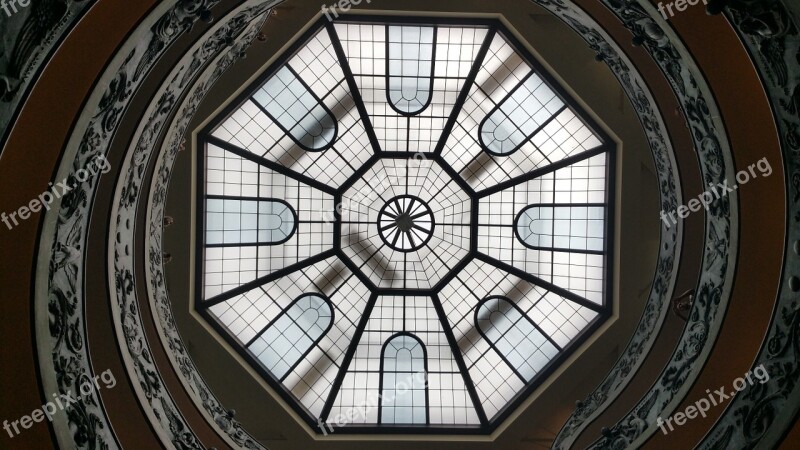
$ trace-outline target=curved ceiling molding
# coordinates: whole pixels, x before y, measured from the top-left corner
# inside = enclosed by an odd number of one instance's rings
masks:
[[[640,445],[655,432],[657,417],[670,417],[694,383],[709,356],[718,335],[731,292],[738,245],[738,222],[731,217],[738,217],[738,196],[734,192],[706,210],[705,242],[701,273],[695,291],[693,306],[682,335],[669,362],[656,382],[632,410],[593,444],[593,448],[617,448]],[[657,10],[646,1],[621,3],[614,0],[604,0],[605,4],[642,43],[660,67],[669,81],[682,108],[690,130],[704,183],[721,183],[728,179],[734,179],[735,173],[731,151],[714,97],[700,69],[680,39],[661,17]]]
[[[13,38],[0,40],[0,155],[5,147],[6,139],[19,112],[29,94],[34,81],[38,79],[44,66],[50,59],[57,48],[79,20],[96,1],[70,0],[63,2],[34,2],[30,7],[21,9],[14,14],[0,14],[0,29],[12,31]]]
[[[629,384],[648,355],[662,326],[669,308],[680,259],[683,228],[682,226],[668,228],[662,227],[658,261],[651,291],[641,319],[630,341],[613,368],[596,390],[581,402],[562,428],[554,441],[553,448],[569,448],[582,431],[612,403]],[[657,170],[662,209],[667,211],[674,210],[682,201],[677,165],[668,132],[661,114],[645,80],[619,46],[586,12],[569,2],[540,0],[533,0],[560,18],[586,40],[591,49],[603,55],[603,60],[613,72],[633,105],[647,135]]]
[[[166,49],[204,13],[210,10],[217,1],[192,1],[169,1],[160,3],[129,37],[127,42],[116,55],[101,78],[106,83],[99,83],[90,97],[74,128],[57,173],[59,179],[67,179],[74,189],[60,199],[45,216],[38,249],[34,302],[37,338],[43,389],[61,394],[78,391],[80,384],[95,374],[88,356],[84,310],[84,261],[89,218],[98,180],[79,181],[74,174],[98,157],[106,154],[125,110],[148,72]],[[58,444],[66,448],[115,448],[119,446],[97,392],[93,392],[66,407],[67,414],[54,416],[53,426]],[[196,438],[187,430],[179,415],[168,409],[166,419],[173,425],[160,433],[169,437],[166,442],[196,442]],[[139,352],[149,353],[145,342],[137,342]]]
[[[619,48],[586,13],[575,7],[553,10],[586,39],[592,48],[603,53],[606,60],[632,101],[646,131],[656,163],[661,194],[661,204],[665,210],[675,210],[680,203],[680,182],[677,176],[677,167],[664,122],[642,77]],[[662,229],[660,251],[654,283],[643,317],[631,342],[615,368],[603,383],[601,389],[588,399],[578,411],[585,415],[578,420],[572,419],[574,438],[578,435],[583,426],[602,411],[627,385],[646,356],[660,328],[668,309],[674,286],[678,265],[682,232],[682,226]],[[164,286],[157,286],[155,294],[161,307],[155,308],[163,325],[174,327],[164,307],[170,303]],[[148,250],[150,255],[161,255],[161,238],[149,240]],[[158,262],[148,259],[148,273],[156,273]],[[162,227],[154,215],[149,222],[154,227]],[[168,334],[178,336],[177,330],[167,329]],[[546,1],[534,1],[548,7]]]
[[[117,295],[112,295],[112,311],[119,342],[123,343],[122,353],[131,378],[139,381],[134,384],[141,404],[166,441],[178,448],[201,446],[198,440],[188,438],[190,428],[181,418],[180,409],[175,405],[156,365],[147,348],[148,344],[136,295],[134,271],[136,254],[129,249],[136,248],[135,237],[136,212],[140,202],[149,163],[159,147],[158,137],[162,135],[171,115],[177,113],[175,120],[184,124],[170,130],[185,130],[186,124],[192,117],[190,113],[202,99],[206,89],[241,55],[263,25],[267,9],[272,7],[277,1],[250,0],[241,4],[198,39],[172,71],[150,104],[129,148],[120,170],[123,175],[117,185],[109,238],[109,289]],[[204,396],[193,394],[192,398],[211,426],[232,445],[255,449],[263,448],[236,424],[227,418],[227,413],[209,391],[201,388]],[[161,340],[165,350],[183,345],[179,340]],[[188,90],[193,90],[188,97],[191,105],[181,105],[179,100]],[[189,393],[198,392],[190,380],[183,379]],[[189,83],[207,68],[205,80]],[[150,260],[160,261],[160,254],[150,254]],[[169,352],[172,363],[176,364],[175,355]]]
[[[767,336],[752,367],[764,366],[773,379],[770,383],[748,386],[737,394],[697,448],[703,450],[726,448],[776,448],[784,435],[794,422],[800,408],[800,366],[799,361],[800,309],[797,304],[800,287],[800,118],[798,112],[800,93],[800,69],[797,64],[797,56],[800,52],[800,4],[773,0],[761,3],[741,1],[732,2],[726,13],[730,22],[736,27],[754,62],[768,94],[779,132],[788,188],[792,192],[787,197],[788,221],[781,287]]]
[[[657,276],[659,279],[656,283],[647,308],[643,323],[639,328],[640,332],[633,340],[639,339],[637,346],[632,346],[633,352],[627,355],[631,364],[615,372],[618,377],[613,384],[604,383],[605,386],[614,387],[620,391],[629,380],[620,374],[629,374],[630,367],[639,364],[647,349],[652,342],[652,338],[662,322],[667,307],[652,307],[656,305],[665,305],[672,292],[676,267],[679,238],[679,227],[668,230],[663,230],[661,252],[659,259]],[[668,145],[669,141],[661,119],[653,116],[653,108],[640,99],[652,97],[642,91],[643,83],[637,85],[631,82],[631,74],[626,64],[621,64],[617,67],[612,67],[626,86],[632,98],[638,99],[639,111],[648,133],[648,137],[653,147],[661,178],[660,185],[662,192],[662,204],[676,206],[679,202],[675,164]],[[581,31],[598,48],[610,48],[600,36],[598,31],[584,27]],[[130,329],[125,322],[122,326],[126,339],[130,340],[136,333],[135,327]],[[134,340],[138,345],[147,343]],[[156,309],[161,314],[161,308]]]
[[[166,448],[203,448],[171,396],[152,357],[139,312],[134,273],[137,258],[145,258],[147,292],[161,342],[180,381],[211,428],[234,448],[264,449],[229,415],[207,386],[185,350],[172,315],[161,258],[164,207],[173,162],[188,125],[208,89],[242,52],[264,21],[266,11],[281,0],[252,0],[242,3],[197,41],[173,70],[150,105],[128,151],[117,187],[109,237],[109,279],[114,323],[127,370],[144,411]],[[76,123],[56,174],[81,186],[57,202],[44,219],[38,251],[35,301],[36,329],[43,390],[66,394],[94,375],[88,352],[83,285],[89,224],[97,181],[76,182],[75,173],[108,151],[127,108],[149,71],[179,35],[218,2],[211,0],[172,0],[160,3],[129,37],[102,77]],[[797,8],[772,0],[767,7],[753,7],[748,0],[737,0],[727,14],[756,62],[776,115],[792,195],[787,197],[790,220],[782,288],[768,334],[754,366],[764,363],[780,381],[747,389],[735,398],[701,444],[702,449],[776,445],[791,424],[800,404],[797,340],[800,329],[800,314],[797,307],[800,271],[800,121],[797,116],[800,76],[793,58],[800,50]],[[671,358],[654,385],[624,417],[593,444],[593,448],[639,447],[656,431],[656,417],[671,416],[697,379],[716,341],[730,296],[738,247],[738,198],[734,193],[711,208],[706,216],[702,268],[690,317]],[[647,1],[604,0],[604,4],[632,31],[664,73],[685,113],[705,184],[734,178],[733,159],[716,104],[699,67],[680,39]],[[607,409],[629,384],[648,355],[668,312],[678,269],[683,227],[662,228],[654,284],[635,334],[601,385],[577,408],[557,436],[552,448],[569,448],[588,425]],[[610,67],[635,108],[652,148],[663,210],[675,210],[682,201],[677,166],[664,121],[645,82],[628,57],[592,17],[568,0],[531,0],[552,12],[580,34]],[[54,419],[53,426],[58,444],[65,448],[120,448],[100,398],[96,393],[68,407],[68,413]],[[42,62],[36,55],[20,79],[7,116],[0,115],[3,136]],[[148,215],[144,256],[136,254],[136,212],[146,199]],[[65,33],[90,3],[71,2],[58,29]],[[152,158],[158,158],[148,199],[142,198]],[[28,55],[49,54],[60,38],[54,36]],[[786,61],[765,56],[765,45],[785,57]]]

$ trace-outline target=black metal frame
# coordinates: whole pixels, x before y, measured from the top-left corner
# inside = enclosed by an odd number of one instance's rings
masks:
[[[428,204],[417,196],[409,195],[402,195],[390,198],[381,209],[378,214],[378,226],[379,234],[384,243],[391,248],[397,251],[406,253],[414,251],[427,245],[433,235],[436,226],[435,219]],[[410,232],[404,232],[412,243],[412,247],[408,249],[404,249],[395,246],[397,239],[401,233],[398,233],[393,242],[390,243],[388,238],[385,235],[385,230],[389,227],[380,227],[381,216],[390,215],[387,210],[393,203],[399,205],[398,200],[405,198],[411,198],[415,203],[419,203],[425,208],[424,212],[420,213],[415,216],[411,217],[412,220],[426,215],[430,216],[431,230],[422,230],[427,236],[424,240],[415,244],[413,238]],[[396,224],[392,226],[400,227]],[[419,228],[417,225],[413,228]]]
[[[615,212],[616,146],[606,132],[567,93],[501,22],[495,19],[342,15],[335,21],[380,24],[415,24],[437,26],[449,25],[485,27],[488,31],[434,151],[430,153],[390,152],[382,150],[339,39],[332,23],[323,17],[300,36],[253,84],[256,88],[244,91],[201,131],[198,138],[196,219],[198,230],[204,230],[205,198],[205,144],[210,143],[333,196],[334,205],[340,205],[344,193],[381,158],[411,159],[419,155],[436,162],[471,197],[470,246],[468,255],[461,261],[430,290],[380,289],[343,253],[341,245],[341,216],[336,207],[334,213],[335,223],[332,249],[280,270],[209,300],[203,300],[204,248],[204,234],[197,233],[195,275],[195,309],[268,383],[299,415],[311,427],[319,433],[326,432],[319,423],[327,420],[379,296],[426,296],[430,297],[480,422],[478,426],[426,425],[350,425],[336,428],[338,432],[361,434],[435,434],[456,435],[489,434],[507,419],[534,390],[602,325],[612,315],[610,299],[613,289],[613,271],[614,245],[613,220]],[[319,418],[307,411],[290,392],[208,311],[209,307],[331,257],[337,257],[372,292],[346,352]],[[347,181],[336,189],[212,136],[212,132],[262,85],[294,56],[301,47],[322,28],[327,29],[350,91],[371,145],[375,152]],[[598,305],[561,288],[483,254],[477,248],[479,200],[507,188],[603,153],[607,154],[604,267],[605,281],[602,304]],[[452,281],[473,260],[482,261],[597,312],[597,317],[588,325],[491,420],[487,417],[451,329],[438,294],[441,289]],[[497,33],[501,34],[543,80],[584,122],[603,143],[597,147],[477,192],[440,156],[488,52],[490,44]]]

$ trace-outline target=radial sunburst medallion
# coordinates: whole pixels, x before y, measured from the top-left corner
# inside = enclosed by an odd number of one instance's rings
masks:
[[[435,224],[433,214],[429,206],[419,198],[412,196],[399,196],[391,199],[387,202],[379,213],[378,224],[381,237],[388,246],[399,251],[414,251],[426,245],[433,235]]]

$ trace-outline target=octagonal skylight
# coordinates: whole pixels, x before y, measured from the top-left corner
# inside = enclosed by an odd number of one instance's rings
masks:
[[[321,20],[199,136],[197,309],[310,425],[318,430],[430,433],[443,432],[487,433],[496,428],[609,314],[613,144],[498,22],[490,20],[348,17],[332,22]]]

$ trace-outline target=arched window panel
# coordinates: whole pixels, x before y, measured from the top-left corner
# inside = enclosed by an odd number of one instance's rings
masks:
[[[298,298],[274,321],[258,336],[247,345],[248,350],[278,379],[282,380],[312,349],[330,328],[333,322],[333,310],[328,299],[316,294],[309,294]]]
[[[322,291],[323,295],[328,291],[334,292],[338,289],[346,290],[346,280],[352,279],[352,273],[341,265],[334,256],[297,271],[291,275],[268,280],[263,285],[214,303],[208,309],[229,332],[242,344],[252,341],[256,336],[297,298],[306,294],[309,288],[321,273],[337,274],[330,281],[332,288]],[[355,295],[355,291],[350,291],[353,295],[352,305],[360,307],[365,300]],[[346,313],[341,308],[339,316]]]
[[[313,348],[286,374],[281,382],[285,388],[295,396],[306,409],[314,414],[320,414],[333,385],[346,351],[352,341],[371,294],[368,288],[337,258],[329,258],[230,299],[210,307],[209,311],[216,319],[241,345],[242,352],[261,335],[265,335],[264,330],[289,308],[298,297],[304,296],[311,285],[321,290],[319,296],[328,298],[333,308],[333,321],[330,328]],[[258,361],[252,354],[248,354],[254,362]]]
[[[433,152],[442,136],[442,132],[486,38],[489,29],[483,26],[465,27],[441,25],[431,26],[374,24],[340,22],[335,24],[336,36],[340,41],[382,150],[387,151]],[[404,35],[402,30],[421,29],[419,34],[409,30]],[[425,63],[426,58],[433,58],[432,64]]]
[[[481,199],[478,235],[478,252],[529,273],[596,304],[602,305],[606,277],[605,244],[609,231],[605,219],[600,223],[600,207],[604,218],[607,205],[607,155],[601,153],[531,180],[520,183]],[[519,214],[531,205],[541,206],[546,209],[531,210],[532,216]],[[553,215],[553,220],[538,220],[536,214],[544,214],[545,218]],[[545,231],[540,235],[533,233],[530,227],[531,222],[535,229]]]
[[[388,42],[388,85],[387,94],[390,105],[402,115],[415,115],[427,108],[431,100],[433,85],[433,75],[434,69],[436,28],[429,26],[408,26],[387,26]]]
[[[502,35],[498,34],[494,40],[450,136],[445,143],[442,156],[477,192],[524,175],[532,170],[544,168],[563,159],[599,147],[603,142],[549,86],[538,73],[534,73],[530,67]]]
[[[221,197],[207,197],[206,204],[206,235],[205,242],[207,246],[265,245],[276,245],[287,241],[296,232],[297,222],[297,215],[293,208],[286,202],[274,199],[263,199],[233,198]]]
[[[333,224],[324,220],[332,215],[334,204],[332,196],[288,176],[273,171],[244,157],[208,143],[204,148],[204,178],[206,195],[202,214],[204,225],[200,233],[204,241],[203,261],[200,267],[203,278],[203,298],[209,300],[255,280],[319,254],[333,247]],[[280,195],[279,201],[271,197]],[[296,216],[289,221],[290,214]]]
[[[598,312],[568,300],[542,287],[520,279],[495,266],[479,260],[473,260],[439,294],[445,316],[456,340],[486,412],[490,418],[495,415],[529,383],[518,374],[539,372],[546,359],[561,358],[560,353],[553,355],[553,349],[566,348],[587,328],[595,324]],[[544,356],[524,359],[512,352],[527,349],[527,353],[534,354],[531,343],[523,343],[511,349],[511,337],[530,336],[537,336],[537,343],[545,342]],[[523,316],[530,321],[519,326],[529,329],[523,333],[510,332],[504,335],[500,332],[508,329],[508,324]],[[485,302],[493,298],[514,299],[508,303]],[[493,311],[506,312],[505,316],[491,321]],[[492,337],[501,344],[496,346],[483,336]],[[508,306],[513,303],[517,310],[511,311]],[[532,367],[519,366],[520,360]],[[476,317],[484,321],[479,328]],[[535,334],[529,333],[532,321]],[[498,340],[498,336],[506,336],[506,341]]]
[[[479,157],[487,159],[489,155],[484,152],[479,137],[479,128],[489,113],[524,80],[531,74],[531,68],[502,35],[498,33],[493,38],[486,56],[479,69],[474,83],[469,88],[469,93],[442,151],[442,156],[455,169],[460,172]]]
[[[502,297],[491,297],[483,301],[477,309],[475,318],[476,326],[482,335],[514,371],[527,383],[551,361],[561,349],[547,336],[513,303],[509,299]]]
[[[564,251],[589,251],[604,252],[605,218],[605,206],[566,205],[560,206],[538,205],[530,205],[521,211],[517,217],[515,225],[515,231],[519,240],[527,247],[535,249],[558,249]]]
[[[564,348],[598,316],[598,312],[567,299],[545,288],[521,279],[485,262],[473,260],[459,276],[450,283],[440,296],[446,316],[457,340],[462,341],[461,349],[468,364],[474,363],[487,349],[486,341],[475,335],[474,311],[476,306],[482,299],[492,296],[500,296],[512,299],[517,307],[560,347]],[[482,284],[473,284],[467,277]]]
[[[311,90],[305,82],[301,80],[293,69],[288,65],[283,67],[273,76],[253,95],[253,99],[260,108],[287,133],[293,138],[297,145],[308,151],[321,151],[329,149],[336,139],[338,131],[336,121],[330,111]]]
[[[531,74],[523,81],[502,101],[487,115],[479,129],[479,137],[485,151],[497,156],[506,156],[518,150],[522,145],[528,139],[556,114],[562,111],[564,103],[537,74]]]
[[[403,423],[407,425],[426,425],[418,396],[427,379],[427,414],[430,425],[476,425],[480,423],[464,380],[444,332],[431,298],[422,297],[378,296],[352,361],[347,368],[341,387],[335,395],[328,423],[342,422],[356,424]],[[393,395],[392,390],[406,391],[404,386],[398,386],[403,381],[411,392],[416,387],[417,396]],[[393,339],[403,335],[421,344],[410,341],[404,343]],[[421,366],[418,350],[423,348],[427,357]],[[397,399],[381,404],[382,392],[389,398],[393,396]]]
[[[340,261],[336,261],[315,277],[311,277],[322,290],[327,293],[334,308],[334,323],[318,344],[284,379],[283,383],[312,414],[319,415],[329,397],[347,350],[352,342],[371,293]]]
[[[392,338],[387,341],[382,353],[381,391],[380,422],[386,424],[424,424],[428,423],[427,362],[427,356],[425,348],[421,341],[412,335],[402,334]]]
[[[502,157],[478,156],[460,171],[461,175],[478,191],[494,187],[499,183],[511,180],[523,176],[532,170],[543,169],[568,157],[577,156],[581,153],[596,149],[602,143],[574,113],[571,109],[567,108],[555,116],[529,139],[524,142],[518,151]]]
[[[218,123],[213,129],[212,136],[234,145],[254,155],[282,165],[297,173],[312,175],[322,183],[336,187],[352,176],[359,164],[365,163],[374,152],[364,125],[334,49],[328,31],[323,28],[315,33],[270,79],[273,84],[281,82],[280,74],[289,79],[293,77],[302,82],[306,99],[315,98],[323,109],[315,108],[293,128],[288,128],[291,123],[282,124],[269,114],[263,106],[272,100],[265,91],[266,84],[261,85],[237,108]],[[327,141],[332,138],[327,151],[306,151],[298,143],[298,139],[290,130],[300,130],[304,124],[315,117],[322,118],[324,132],[321,137],[310,133],[303,144],[307,148],[311,145],[319,147],[309,141]],[[294,118],[290,113],[305,106],[300,102],[295,102],[282,117],[291,122]],[[331,135],[329,115],[335,125],[335,135]]]
[[[332,147],[332,152],[326,152],[326,156],[318,158],[317,167],[313,167],[312,173],[321,170],[325,173],[337,172],[341,174],[325,184],[340,185],[355,172],[353,168],[365,164],[374,152],[356,103],[341,66],[328,31],[324,29],[319,32],[289,60],[288,65],[294,69],[298,75],[329,110],[338,125],[337,138]],[[288,158],[291,153],[290,149],[278,159]]]

